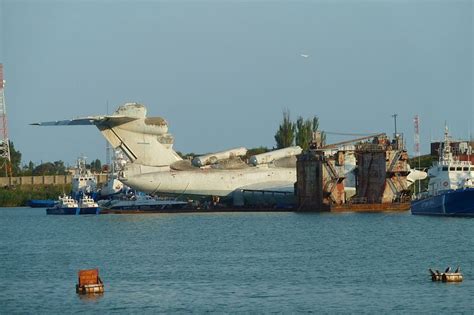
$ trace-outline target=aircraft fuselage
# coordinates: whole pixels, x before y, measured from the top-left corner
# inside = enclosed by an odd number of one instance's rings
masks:
[[[251,167],[242,169],[223,170],[208,168],[202,168],[194,170],[178,171],[173,170],[152,172],[127,176],[123,179],[124,183],[138,190],[148,193],[154,193],[156,192],[168,194],[199,195],[226,196],[238,189],[280,190],[291,191],[296,180],[296,168],[261,167]]]

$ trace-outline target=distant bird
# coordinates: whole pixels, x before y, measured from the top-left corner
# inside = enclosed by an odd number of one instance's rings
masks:
[[[436,273],[430,268],[429,267],[429,271],[432,276],[436,275]]]
[[[308,58],[310,56],[307,54],[300,54],[300,56],[304,58]]]
[[[459,266],[458,266],[455,271],[455,273],[459,273],[461,270]]]
[[[449,273],[451,269],[452,268],[448,266],[445,271],[445,273]]]
[[[436,274],[438,274],[439,276],[440,272],[439,270],[438,270],[436,270]]]

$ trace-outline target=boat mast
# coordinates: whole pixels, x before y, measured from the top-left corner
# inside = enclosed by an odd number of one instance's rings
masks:
[[[451,145],[450,147],[449,133],[448,126],[445,124],[444,140],[442,154],[440,154],[440,162],[445,161],[445,162],[450,161],[452,160]]]

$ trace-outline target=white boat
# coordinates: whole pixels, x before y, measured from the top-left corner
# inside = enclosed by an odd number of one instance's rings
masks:
[[[75,172],[72,178],[72,195],[74,198],[79,199],[83,196],[92,194],[96,193],[97,189],[97,178],[90,170],[86,168],[86,157],[80,157],[77,161]]]
[[[99,214],[100,210],[97,203],[90,197],[86,196],[79,201],[79,203],[70,196],[65,195],[58,197],[58,202],[52,207],[46,210],[47,214],[54,215],[69,215],[92,214]]]
[[[58,197],[58,200],[53,207],[49,208],[46,209],[47,214],[70,215],[80,214],[79,213],[79,208],[78,203],[74,199],[69,196],[65,195]]]
[[[453,155],[450,144],[450,140],[447,127],[446,127],[443,147],[440,153],[439,160],[432,165],[428,172],[430,178],[429,180],[428,191],[418,194],[411,203],[411,211],[413,215],[419,215],[466,216],[474,216],[474,167],[470,161],[460,161]]]
[[[154,198],[148,195],[143,196],[139,195],[137,196],[132,196],[131,198],[121,199],[107,200],[99,201],[100,207],[109,210],[127,210],[150,211],[155,211],[169,209],[180,209],[184,207],[188,204],[187,202],[172,200],[165,200]]]
[[[79,200],[79,204],[78,204],[80,208],[95,208],[99,207],[97,203],[94,200],[94,199],[86,195]]]

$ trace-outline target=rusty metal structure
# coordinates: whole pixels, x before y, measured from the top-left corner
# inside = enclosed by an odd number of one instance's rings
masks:
[[[404,211],[409,209],[410,192],[407,183],[407,177],[410,172],[408,161],[408,155],[404,147],[402,135],[397,135],[391,142],[385,134],[376,134],[371,136],[352,140],[358,142],[351,154],[355,155],[357,164],[356,177],[356,194],[352,197],[347,196],[344,184],[344,171],[345,155],[349,153],[343,149],[335,152],[327,149],[334,149],[334,145],[322,147],[315,146],[307,152],[298,156],[297,165],[297,177],[296,190],[298,211],[331,211],[335,212],[342,211]],[[352,141],[346,141],[339,144],[346,144]],[[370,139],[370,141],[362,142],[362,140]]]
[[[342,168],[344,159],[342,155],[328,157],[324,155],[324,151],[318,150],[311,150],[298,156],[297,165],[297,181],[296,186],[298,209],[300,211],[329,211],[332,204],[345,204],[344,182],[344,173]]]
[[[408,155],[403,144],[403,138],[399,135],[391,142],[386,135],[374,137],[373,141],[356,145],[357,175],[356,192],[355,203],[383,204],[409,201],[410,191],[408,190],[406,178],[410,171],[408,163]]]

